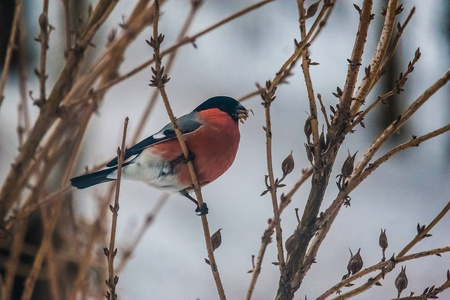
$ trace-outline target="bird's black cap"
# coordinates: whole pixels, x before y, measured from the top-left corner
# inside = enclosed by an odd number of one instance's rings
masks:
[[[239,121],[239,111],[244,111],[247,109],[243,105],[233,98],[225,96],[217,96],[208,99],[196,108],[193,110],[197,112],[209,109],[217,108],[229,114],[235,121]]]

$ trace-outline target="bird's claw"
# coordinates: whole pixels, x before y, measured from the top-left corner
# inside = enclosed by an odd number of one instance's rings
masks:
[[[200,216],[208,214],[209,209],[208,208],[206,203],[203,203],[202,207],[200,208],[197,204],[197,208],[195,209],[195,213],[196,212],[198,216]]]
[[[182,154],[183,164],[186,164],[192,161],[192,163],[195,157],[195,154],[193,152],[189,151],[188,154],[187,158],[183,155],[185,154]]]

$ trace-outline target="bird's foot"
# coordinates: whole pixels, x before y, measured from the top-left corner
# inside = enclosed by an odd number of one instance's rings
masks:
[[[188,154],[187,158],[183,156],[185,155],[183,153],[181,156],[183,164],[186,164],[192,161],[192,163],[195,157],[195,154],[193,152],[189,151],[188,150]]]
[[[202,207],[200,208],[197,204],[197,208],[195,209],[195,213],[196,212],[198,216],[200,216],[208,214],[209,209],[208,208],[206,203],[203,203]]]

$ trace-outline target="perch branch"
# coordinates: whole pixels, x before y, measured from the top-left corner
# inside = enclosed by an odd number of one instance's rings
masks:
[[[155,14],[153,28],[153,43],[155,66],[155,85],[160,92],[162,98],[173,129],[176,135],[185,158],[189,157],[189,151],[184,140],[172,110],[170,104],[165,88],[165,83],[169,80],[165,74],[164,76],[161,64],[160,44],[163,40],[163,36],[158,34],[159,10],[159,1],[155,0]],[[226,299],[225,293],[223,287],[215,259],[211,239],[211,235],[206,215],[201,215],[202,224],[203,228],[205,241],[210,265],[220,299],[222,300]],[[202,210],[204,203],[199,182],[192,161],[188,161],[187,164],[200,211]]]
[[[115,193],[114,206],[110,205],[110,209],[112,213],[111,229],[110,236],[109,249],[104,247],[104,252],[107,258],[108,268],[108,280],[106,280],[106,284],[109,288],[109,292],[106,293],[106,298],[109,300],[117,300],[116,288],[118,281],[119,277],[115,275],[114,266],[114,260],[117,253],[117,249],[115,247],[115,242],[117,223],[119,207],[119,199],[122,167],[125,154],[126,136],[129,118],[125,117],[123,133],[121,147],[117,151],[118,160],[117,171],[117,176],[115,188]]]

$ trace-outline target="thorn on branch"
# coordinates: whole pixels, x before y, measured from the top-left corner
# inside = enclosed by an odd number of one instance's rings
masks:
[[[403,5],[404,4],[400,4],[397,8],[395,13],[397,14],[395,15],[398,15],[404,10]]]
[[[365,68],[365,75],[368,79],[370,77],[371,71],[371,65],[369,65],[369,66]]]
[[[336,89],[337,91],[336,93],[332,93],[336,98],[340,98],[341,97],[343,93],[342,89],[341,89],[338,85]]]
[[[113,28],[108,35],[107,42],[107,46],[108,46],[115,40],[117,33],[117,32],[116,28]]]
[[[120,27],[125,30],[128,28],[128,22],[125,15],[122,15],[122,21],[123,22],[119,23],[119,27]]]

